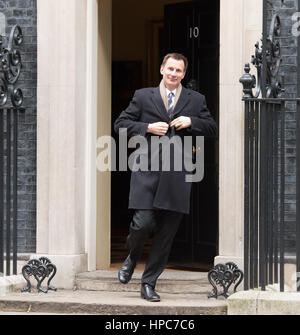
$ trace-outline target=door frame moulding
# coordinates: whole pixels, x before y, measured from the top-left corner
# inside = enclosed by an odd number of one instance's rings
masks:
[[[98,88],[98,99],[97,120],[96,124],[97,130],[97,137],[111,135],[111,84],[112,44],[112,0],[98,0],[98,60],[97,58],[98,68],[97,74]],[[111,172],[101,172],[97,171],[96,190],[97,207],[96,220],[96,269],[109,269],[111,262]]]
[[[98,0],[87,0],[87,27],[86,31],[87,37],[87,49],[86,94],[87,98],[86,105],[86,132],[87,136],[86,143],[86,171],[85,222],[85,248],[88,255],[88,271],[96,270],[96,235],[97,221],[96,217],[97,210],[96,183],[97,177],[96,168],[96,155],[97,123],[98,104],[97,100],[98,90],[98,78],[97,74],[98,70]]]
[[[87,39],[87,74],[86,72],[87,83],[86,87],[87,93],[86,110],[87,126],[86,154],[85,223],[85,238],[86,252],[88,255],[88,271],[93,271],[97,269],[108,269],[110,265],[110,212],[111,208],[110,203],[110,172],[101,172],[97,171],[97,139],[101,136],[106,135],[110,135],[111,123],[111,90],[110,86],[111,78],[111,35],[112,23],[111,16],[112,0],[87,0],[87,25],[86,29]]]

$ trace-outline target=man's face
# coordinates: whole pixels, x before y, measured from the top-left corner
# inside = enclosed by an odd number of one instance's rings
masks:
[[[161,66],[161,67],[160,71],[163,77],[163,81],[165,85],[169,90],[173,90],[178,87],[181,81],[184,77],[185,76],[184,67],[184,61],[182,60],[177,60],[173,58],[169,58],[164,66]]]

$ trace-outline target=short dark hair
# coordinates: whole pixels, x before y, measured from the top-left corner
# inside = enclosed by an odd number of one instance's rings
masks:
[[[183,55],[179,53],[170,53],[168,54],[164,57],[162,64],[160,65],[163,66],[164,66],[169,58],[173,58],[177,60],[182,60],[184,63],[184,71],[185,73],[188,67],[188,62],[187,58]]]

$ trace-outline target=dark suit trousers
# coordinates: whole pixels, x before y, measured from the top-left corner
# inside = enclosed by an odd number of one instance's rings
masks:
[[[130,256],[134,263],[138,261],[142,253],[145,244],[150,235],[153,233],[153,238],[151,247],[144,272],[142,276],[142,284],[150,284],[154,289],[158,278],[163,271],[167,264],[173,240],[180,224],[183,214],[178,212],[163,210],[143,210],[137,209],[134,214],[131,222],[128,236],[126,246],[130,251]]]

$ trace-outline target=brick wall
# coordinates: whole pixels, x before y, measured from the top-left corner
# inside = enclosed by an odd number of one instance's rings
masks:
[[[37,101],[36,97],[37,77],[37,13],[36,0],[0,0],[0,13],[4,13],[6,24],[6,36],[8,37],[12,27],[17,24],[21,27],[24,37],[24,43],[19,47],[21,54],[23,66],[19,80],[16,86],[22,88],[24,99],[23,105],[26,109],[25,113],[20,115],[19,132],[18,159],[18,244],[18,253],[35,252],[36,238],[36,124],[36,109]]]
[[[284,82],[285,92],[283,96],[288,98],[292,98],[296,97],[297,87],[297,38],[292,33],[292,28],[294,21],[292,21],[292,15],[298,11],[298,0],[273,0],[269,2],[269,7],[268,18],[270,22],[272,16],[275,11],[279,14],[281,21],[281,39],[280,37],[282,61],[281,72],[285,78]],[[286,105],[286,148],[285,152],[286,158],[286,169],[285,216],[285,244],[286,252],[290,254],[295,252],[296,234],[296,175],[296,135],[295,131],[296,127],[296,107],[295,103],[289,102]]]

